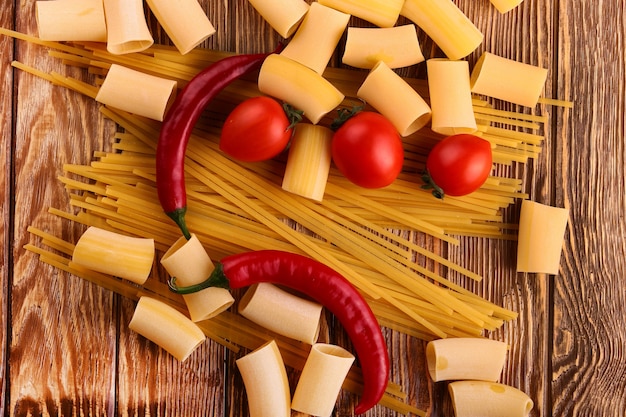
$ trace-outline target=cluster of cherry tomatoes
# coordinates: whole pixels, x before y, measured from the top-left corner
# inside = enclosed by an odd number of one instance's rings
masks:
[[[352,111],[334,130],[332,145],[332,158],[335,165],[344,176],[356,185],[367,188],[380,188],[390,185],[398,176],[402,170],[404,162],[404,149],[401,137],[389,120],[380,114],[372,111]],[[235,159],[247,162],[263,161],[276,157],[288,147],[294,126],[299,120],[299,113],[269,97],[261,96],[248,99],[241,103],[228,115],[221,132],[220,149]],[[430,188],[436,197],[441,198],[445,195],[456,196],[468,195],[483,185],[492,170],[492,153],[490,144],[486,140],[470,134],[457,134],[441,140],[429,153],[423,178],[425,188]]]

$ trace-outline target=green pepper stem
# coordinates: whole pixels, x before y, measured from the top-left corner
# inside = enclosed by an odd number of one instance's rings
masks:
[[[186,207],[178,208],[170,212],[165,213],[178,225],[184,236],[187,240],[191,239],[191,235],[187,227],[185,219]]]
[[[168,282],[168,285],[171,291],[182,295],[195,293],[207,288],[213,287],[229,289],[230,288],[228,278],[224,275],[223,266],[220,262],[216,262],[215,268],[206,280],[197,284],[183,287],[176,286],[176,277],[172,277]]]

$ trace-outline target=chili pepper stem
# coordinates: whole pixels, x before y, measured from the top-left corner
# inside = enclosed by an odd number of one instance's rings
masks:
[[[185,217],[186,211],[186,207],[182,208],[178,208],[173,211],[166,213],[179,227],[185,238],[188,240],[192,237],[187,227]]]
[[[445,194],[442,188],[441,188],[435,183],[427,170],[422,174],[422,180],[425,184],[421,188],[423,189],[432,190],[432,195],[439,199],[443,200]]]
[[[194,293],[211,287],[230,289],[228,278],[225,276],[222,263],[217,262],[214,269],[208,278],[204,281],[194,285],[182,287],[177,286],[175,282],[177,277],[173,277],[168,281],[168,285],[171,291],[182,295]]]

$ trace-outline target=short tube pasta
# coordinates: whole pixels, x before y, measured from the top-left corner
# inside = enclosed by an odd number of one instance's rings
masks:
[[[148,28],[143,5],[143,0],[104,0],[104,5],[107,28],[107,50],[113,54],[123,54],[143,51],[151,46],[154,42],[153,38]]]
[[[215,29],[197,0],[146,0],[149,7],[165,31],[181,54],[186,54],[196,47],[215,33]]]
[[[254,8],[275,31],[284,38],[290,38],[298,28],[309,9],[309,5],[303,0],[249,0],[249,2]]]
[[[415,26],[411,23],[390,28],[370,28],[348,27],[346,42],[342,59],[342,63],[358,68],[371,69],[380,61],[384,62],[388,67],[393,69],[410,66],[425,61],[424,57],[420,47]]]
[[[525,106],[534,107],[538,102],[547,78],[547,69],[511,60],[485,51],[476,63],[471,75],[471,89],[473,93],[480,94]]]
[[[154,239],[132,237],[91,226],[80,237],[73,252],[72,261],[73,262],[91,270],[111,275],[131,281],[141,285],[146,281],[152,269],[155,253]]]
[[[431,109],[422,97],[404,80],[381,60],[372,69],[357,92],[358,97],[364,100],[390,120],[401,136],[407,136],[426,126],[431,119]]]
[[[343,348],[334,345],[318,343],[313,346],[304,366],[293,396],[292,409],[299,412],[321,417],[330,417],[334,408],[343,383],[355,359],[353,355]]]
[[[196,235],[192,234],[188,241],[183,235],[171,246],[161,259],[161,263],[170,275],[176,279],[176,284],[180,286],[189,286],[197,284],[206,280],[214,269],[214,265],[212,261]],[[192,321],[196,322],[209,319],[228,309],[234,303],[234,299],[227,289],[215,287],[210,287],[197,292],[183,295],[186,304]]]
[[[499,12],[503,14],[508,12],[509,11],[510,11],[520,4],[524,0],[490,0],[491,2],[496,8]]]
[[[322,5],[314,1],[311,5],[309,10],[297,31],[281,53],[282,55],[300,63],[312,69],[319,74],[323,73],[350,19],[350,15]]]
[[[240,314],[259,325],[276,333],[311,345],[316,342],[319,334],[322,306],[312,301],[304,299],[268,283],[262,283],[250,287],[240,301],[238,310]]]
[[[247,394],[250,417],[290,417],[291,413],[290,409],[291,403],[290,390],[284,363],[276,342],[271,340],[254,351],[236,360],[236,364],[241,374]]]
[[[305,117],[315,124],[319,122],[323,116],[336,108],[343,101],[344,96],[340,91],[321,75],[306,66],[279,54],[272,54],[266,58],[260,70],[258,78],[258,86],[260,91],[266,94],[282,100],[303,111]]]
[[[430,341],[426,348],[426,355],[429,374],[434,382],[450,380],[479,380],[496,382],[500,378],[506,359],[508,347],[506,343],[490,339],[476,338],[447,338]]]
[[[331,145],[333,134],[331,130],[324,126],[305,123],[299,123],[296,127],[292,138],[282,184],[283,190],[317,201],[323,200],[332,160],[332,150]]]
[[[397,23],[404,0],[362,0],[358,1],[350,0],[318,0],[320,4],[339,10],[343,12],[360,18],[380,27],[392,27]]]
[[[448,388],[452,401],[456,417],[472,417],[476,416],[487,417],[527,417],[532,409],[534,404],[528,395],[518,389],[506,385],[493,382],[483,381],[456,381],[449,384]]]
[[[446,55],[450,60],[457,60],[465,57],[477,49],[483,40],[483,35],[480,31],[458,7],[451,0],[405,0],[400,14],[412,21],[425,32]]]
[[[180,361],[184,361],[205,341],[206,337],[200,328],[182,313],[162,301],[142,295],[138,302],[131,320],[129,324],[129,328],[149,340],[158,345]]]
[[[456,61],[445,59],[428,59],[427,64],[428,83],[430,95],[430,103],[432,110],[432,119],[431,126],[433,131],[445,135],[450,135],[462,133],[474,133],[477,129],[476,120],[474,115],[470,83],[469,65],[467,61]]]
[[[569,210],[539,203],[528,200],[523,200],[521,206],[519,225],[517,259],[517,272],[558,274],[565,232],[569,215]]]
[[[175,98],[177,83],[172,80],[162,78],[128,68],[114,63],[110,68],[101,87],[97,93],[96,100],[101,103],[124,111],[146,117],[154,120],[163,121],[165,114]]]
[[[36,16],[39,38],[46,41],[82,41],[105,42],[107,38],[107,28],[102,0],[62,0],[48,1],[40,0],[35,3],[36,9]]]

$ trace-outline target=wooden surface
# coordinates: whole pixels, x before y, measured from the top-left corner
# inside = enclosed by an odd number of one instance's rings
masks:
[[[524,178],[524,188],[535,201],[571,209],[560,273],[556,276],[515,273],[515,242],[463,238],[461,246],[449,249],[448,257],[486,276],[482,284],[462,283],[490,300],[519,312],[519,319],[491,335],[512,345],[502,381],[529,393],[535,404],[530,416],[624,416],[626,405],[626,311],[625,148],[626,18],[624,1],[526,0],[512,12],[501,16],[487,0],[458,0],[454,1],[486,35],[482,47],[468,58],[472,63],[483,50],[549,68],[545,96],[574,100],[574,110],[544,108],[550,119],[542,155],[531,163],[513,167],[508,174]],[[0,36],[0,153],[2,160],[0,175],[2,258],[0,266],[1,297],[0,376],[2,391],[0,414],[14,416],[37,415],[113,415],[246,416],[245,393],[234,367],[234,356],[210,342],[201,347],[201,352],[182,365],[126,328],[133,308],[132,302],[45,265],[21,247],[31,239],[26,228],[32,224],[70,240],[76,240],[80,231],[46,213],[49,206],[66,207],[67,194],[57,179],[63,163],[88,163],[94,150],[108,149],[115,126],[101,118],[93,102],[9,67],[14,58],[43,70],[53,70],[84,78],[82,71],[69,69],[47,56],[45,49]],[[201,1],[219,32],[203,46],[237,52],[258,51],[272,47],[278,38],[244,0]],[[430,384],[423,369],[423,342],[388,331],[394,378],[409,394],[407,401],[434,416],[452,416],[444,384]],[[1,0],[0,26],[35,35],[34,0],[18,2]],[[341,396],[336,416],[352,416],[353,396]],[[426,56],[441,55],[423,33],[419,38]],[[406,75],[425,76],[424,64],[411,68]],[[367,416],[390,416],[394,414],[379,406]],[[507,211],[507,220],[517,222],[518,206]],[[151,25],[157,38],[167,41],[152,17]],[[330,337],[344,337],[339,329],[330,328]]]

